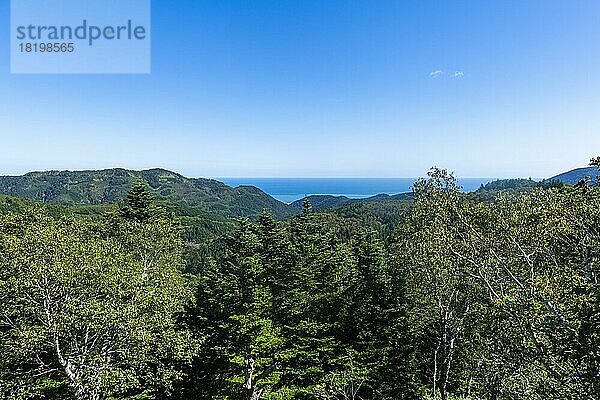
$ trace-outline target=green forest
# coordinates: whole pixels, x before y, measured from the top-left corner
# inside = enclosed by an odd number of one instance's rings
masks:
[[[435,168],[415,184],[413,194],[393,201],[348,203],[336,208],[313,208],[307,199],[297,215],[275,215],[267,211],[246,217],[230,218],[239,205],[228,203],[226,218],[217,218],[157,199],[145,180],[135,180],[126,199],[108,204],[50,204],[16,197],[0,196],[0,399],[132,400],[153,399],[287,400],[413,399],[434,400],[600,399],[600,187],[590,179],[574,185],[516,180],[491,185],[473,193],[463,193],[450,172]],[[216,196],[210,203],[211,210],[219,208]],[[591,163],[600,168],[600,157]]]

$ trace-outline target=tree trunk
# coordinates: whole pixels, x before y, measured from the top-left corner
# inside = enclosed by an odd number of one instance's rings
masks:
[[[255,386],[254,379],[253,381],[255,370],[255,362],[253,358],[249,358],[246,360],[245,387],[249,392],[250,395],[249,400],[259,400],[262,394],[262,390],[258,390]]]

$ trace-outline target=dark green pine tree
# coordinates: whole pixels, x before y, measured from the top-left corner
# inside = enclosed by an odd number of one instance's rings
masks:
[[[302,215],[305,216],[312,214],[313,210],[312,204],[308,197],[304,197],[302,205],[303,205],[303,210]]]
[[[127,196],[126,203],[121,210],[121,216],[126,219],[139,222],[147,222],[158,216],[160,212],[159,208],[154,204],[154,200],[144,181],[138,179],[133,184]]]
[[[241,376],[247,369],[244,364],[255,354],[252,350],[259,351],[255,347],[256,332],[266,319],[262,313],[256,313],[258,302],[263,297],[256,294],[262,287],[261,282],[262,268],[258,254],[260,250],[260,243],[253,226],[247,219],[241,219],[237,228],[214,244],[214,253],[199,269],[195,308],[189,311],[192,316],[189,320],[190,325],[204,341],[199,355],[186,372],[189,380],[181,394],[181,399],[200,398],[245,398],[245,381]],[[257,365],[253,375],[255,379],[265,371]]]
[[[363,367],[365,375],[365,381],[362,388],[363,398],[374,398],[378,396],[385,398],[392,398],[398,393],[412,394],[411,382],[411,349],[408,345],[408,328],[405,321],[403,284],[399,275],[388,266],[385,247],[375,232],[367,230],[359,233],[353,248],[357,262],[355,279],[349,291],[348,310],[346,317],[346,331],[350,334],[348,346],[352,346],[357,354],[354,363]]]
[[[600,186],[600,157],[595,157],[597,158],[592,158],[590,161],[590,166],[595,166],[598,170],[596,178],[596,185]]]
[[[261,262],[265,268],[264,277],[268,284],[272,294],[274,307],[272,311],[275,319],[282,323],[287,322],[291,315],[295,315],[294,311],[298,305],[298,293],[295,289],[300,280],[296,266],[297,262],[297,254],[290,241],[289,236],[281,223],[277,222],[271,214],[264,212],[259,217],[257,229],[261,245],[260,252]]]

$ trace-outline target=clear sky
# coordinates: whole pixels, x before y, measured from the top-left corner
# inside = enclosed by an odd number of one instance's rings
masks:
[[[156,0],[152,1],[152,73],[148,75],[10,75],[9,32],[4,27],[0,36],[0,174],[19,174],[30,170],[122,167],[131,168],[165,167],[189,176],[402,177],[421,176],[433,164],[451,169],[463,177],[546,177],[586,163],[589,158],[600,155],[600,0],[459,1],[299,0],[292,1]],[[9,27],[9,0],[0,0],[0,26]]]

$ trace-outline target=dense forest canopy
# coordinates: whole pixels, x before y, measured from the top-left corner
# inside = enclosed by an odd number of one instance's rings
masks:
[[[0,176],[0,194],[8,195],[53,204],[78,204],[90,205],[109,204],[124,200],[131,186],[137,181],[145,181],[148,189],[157,200],[166,206],[184,209],[189,213],[209,213],[229,217],[244,216],[254,218],[265,208],[271,210],[275,216],[282,218],[294,215],[295,209],[269,196],[257,188],[244,186],[233,188],[215,180],[200,178],[187,178],[177,173],[161,169],[153,169],[138,171],[115,168],[96,171],[55,171],[33,172],[20,176]]]
[[[156,201],[145,183],[136,180],[120,206],[55,206],[0,196],[0,397],[10,399],[426,399],[600,399],[600,286],[598,282],[600,247],[600,189],[588,181],[578,185],[537,184],[529,180],[492,184],[485,190],[463,195],[450,173],[436,168],[414,186],[414,194],[400,201],[344,202],[339,207],[314,210],[306,200],[299,215],[282,220],[265,211],[257,219],[219,220],[185,207]]]

